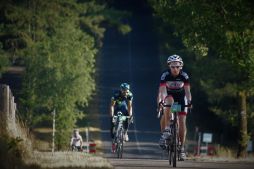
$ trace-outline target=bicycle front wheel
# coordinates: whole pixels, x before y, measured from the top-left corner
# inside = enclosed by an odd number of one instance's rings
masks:
[[[167,149],[168,151],[169,165],[171,165],[173,160],[172,156],[173,157],[172,145],[168,145]]]
[[[116,146],[117,150],[117,156],[118,158],[122,158],[123,154],[123,130],[120,130],[119,133],[119,137],[117,143],[117,148]]]
[[[176,126],[174,125],[175,126],[171,129],[173,130],[172,133],[172,140],[173,138],[172,143],[172,147],[171,145],[172,151],[171,149],[172,155],[172,159],[173,167],[176,167],[177,157],[177,153],[178,155],[177,150],[177,135]]]

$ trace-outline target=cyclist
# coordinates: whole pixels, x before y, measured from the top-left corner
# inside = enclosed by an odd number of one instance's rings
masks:
[[[70,145],[72,149],[72,151],[76,148],[79,150],[77,151],[82,151],[83,149],[82,150],[83,141],[82,137],[79,133],[79,130],[78,129],[74,129],[73,132],[72,139],[71,137]]]
[[[126,83],[122,83],[120,86],[120,90],[115,91],[111,99],[110,110],[110,114],[111,128],[110,133],[111,131],[112,145],[112,152],[116,151],[115,150],[114,137],[114,129],[113,116],[116,115],[117,112],[120,111],[126,116],[132,116],[132,104],[133,96],[130,90],[130,85]],[[129,141],[129,138],[127,132],[129,124],[129,122],[127,119],[124,123],[124,127],[125,131],[124,139],[125,141]]]
[[[159,89],[157,101],[158,105],[158,109],[163,108],[162,103],[166,105],[171,105],[175,102],[178,102],[178,104],[181,104],[181,112],[179,112],[179,138],[181,146],[181,152],[180,157],[182,160],[186,157],[184,147],[187,129],[186,128],[186,123],[187,107],[183,107],[186,105],[191,105],[191,101],[192,99],[190,89],[189,76],[182,70],[183,66],[183,61],[181,57],[177,55],[173,55],[168,57],[167,62],[169,69],[163,72],[161,76]],[[162,148],[165,148],[165,139],[170,138],[170,120],[172,117],[172,113],[170,113],[170,107],[164,107],[164,113],[161,118],[160,122],[162,135],[160,139],[159,144]]]

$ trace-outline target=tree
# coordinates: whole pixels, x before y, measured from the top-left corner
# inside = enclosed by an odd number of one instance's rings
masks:
[[[86,106],[95,88],[95,82],[93,76],[95,72],[95,59],[99,46],[96,42],[102,38],[105,30],[100,23],[110,21],[110,15],[106,15],[105,5],[99,4],[94,1],[79,2],[75,0],[63,0],[59,1],[43,0],[22,0],[24,1],[11,2],[7,1],[1,4],[1,8],[4,11],[2,17],[1,24],[3,28],[1,31],[1,38],[5,48],[5,54],[14,53],[18,64],[25,66],[26,70],[24,77],[23,84],[21,102],[21,108],[23,116],[27,123],[32,128],[38,121],[45,120],[51,120],[51,113],[55,108],[56,112],[57,147],[60,149],[68,145],[69,137],[71,130],[75,125],[76,121],[84,116],[84,112],[77,107]]]
[[[214,64],[216,65],[216,69],[209,67],[203,67],[203,70],[210,73],[205,75],[207,80],[202,82],[203,86],[212,90],[208,91],[213,105],[217,106],[214,111],[223,116],[226,111],[220,108],[226,107],[220,103],[228,97],[234,98],[232,106],[226,106],[231,113],[233,118],[237,117],[234,112],[238,111],[240,124],[240,132],[239,147],[237,156],[242,157],[246,155],[247,141],[248,143],[249,137],[247,131],[247,98],[253,96],[253,77],[254,69],[253,65],[254,61],[253,49],[254,35],[254,20],[253,22],[254,13],[252,9],[253,3],[246,0],[241,0],[229,1],[225,0],[221,1],[206,1],[208,0],[187,1],[183,0],[173,1],[160,0],[156,3],[152,3],[157,14],[163,18],[164,22],[174,26],[176,35],[181,36],[182,40],[186,47],[196,52],[197,59],[210,61],[208,65]],[[240,106],[236,108],[235,104],[238,97]],[[210,74],[215,79],[208,79]]]

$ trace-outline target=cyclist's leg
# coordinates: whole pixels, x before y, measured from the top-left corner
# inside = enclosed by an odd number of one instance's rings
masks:
[[[187,130],[186,125],[187,108],[183,106],[187,105],[187,101],[186,101],[185,97],[183,97],[179,99],[179,103],[181,104],[181,113],[180,111],[178,115],[179,119],[179,138],[181,145],[181,158],[185,158],[185,152],[184,148],[186,137]]]
[[[186,125],[186,114],[183,114],[186,112],[181,112],[179,115],[179,140],[181,145],[180,146],[180,159],[183,160],[186,158],[185,146],[185,142],[187,130]]]
[[[186,122],[187,108],[184,106],[187,105],[187,102],[185,97],[180,97],[182,98],[177,98],[177,100],[179,103],[180,105],[181,103],[181,112],[179,112],[179,138],[182,145],[186,144],[185,143],[186,133],[187,133]]]
[[[71,146],[71,150],[74,151],[75,147],[75,145],[73,143]]]
[[[170,121],[172,117],[172,115],[170,111],[170,107],[165,106],[164,108],[164,112],[160,122],[161,126],[161,130],[162,134],[160,140],[159,139],[159,144],[162,149],[163,149],[167,148],[165,146],[166,138],[167,140],[170,136]],[[164,100],[164,104],[167,105],[172,105],[174,101],[174,98],[170,95],[168,95]]]
[[[123,124],[124,130],[127,131],[128,129],[129,124],[129,120],[127,119],[126,119]],[[128,110],[124,107],[122,107],[121,109],[121,113],[122,112],[124,116],[129,116]]]
[[[170,111],[170,107],[166,107],[168,106],[164,107],[164,126],[161,127],[165,129],[169,128],[170,124],[170,121],[172,117],[172,115]],[[165,103],[163,104],[168,105],[172,105],[174,103],[174,99],[172,95],[168,95],[165,99],[164,101]]]
[[[185,145],[186,133],[187,133],[186,122],[186,113],[185,115],[182,111],[182,114],[179,115],[179,137],[181,144],[181,145]]]
[[[129,141],[128,132],[127,134],[129,125],[129,120],[127,119],[123,122],[124,134],[124,139],[125,141]],[[129,116],[128,110],[126,106],[122,106],[121,108],[121,112],[122,112],[124,116]]]
[[[115,131],[116,133],[115,128],[116,127],[112,120],[114,119],[110,118],[110,127],[111,125],[110,129],[111,139],[112,139],[111,152],[114,153],[115,151],[115,133],[116,135]],[[116,112],[119,110],[115,109],[114,111],[114,115],[116,115]]]
[[[165,114],[164,113],[161,117],[160,122],[161,132],[163,132],[165,128],[165,117],[164,119]]]
[[[125,141],[129,141],[128,132],[129,121],[127,120],[125,120],[123,124],[124,132],[124,139]]]
[[[114,128],[115,126],[113,122],[112,123],[112,118],[110,118],[110,135],[113,141],[114,137]]]

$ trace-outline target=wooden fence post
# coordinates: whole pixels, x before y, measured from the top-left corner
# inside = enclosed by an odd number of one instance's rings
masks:
[[[9,107],[9,86],[5,85],[1,85],[2,97],[1,103],[2,107],[2,117],[1,115],[2,119],[0,120],[2,120],[2,124],[5,129],[8,129],[8,123]]]

